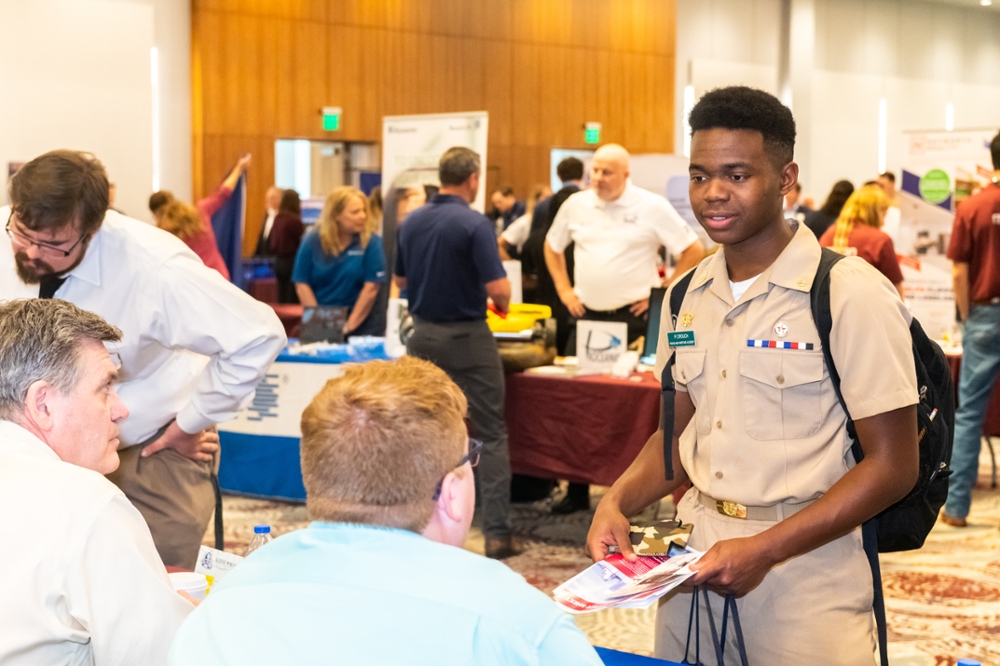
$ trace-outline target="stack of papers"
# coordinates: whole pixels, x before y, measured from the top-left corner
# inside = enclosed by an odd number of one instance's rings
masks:
[[[595,564],[556,588],[553,594],[555,601],[569,613],[583,613],[609,608],[645,608],[695,574],[690,567],[704,554],[686,547],[692,527],[676,521],[656,521],[631,525],[630,540],[636,553],[640,555],[635,561],[628,561],[621,553],[616,553]]]

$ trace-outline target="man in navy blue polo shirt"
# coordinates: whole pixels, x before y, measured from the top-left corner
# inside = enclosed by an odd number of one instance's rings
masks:
[[[487,557],[500,559],[516,554],[508,520],[511,476],[506,425],[504,421],[504,375],[497,345],[485,321],[488,296],[500,311],[507,312],[512,290],[499,256],[493,225],[485,216],[469,208],[479,189],[480,156],[468,148],[454,147],[445,152],[439,161],[440,192],[426,205],[413,212],[399,228],[394,281],[400,289],[408,289],[410,311],[414,321],[414,331],[407,344],[408,354],[428,360],[443,369],[465,393],[475,434],[485,443],[477,469]]]

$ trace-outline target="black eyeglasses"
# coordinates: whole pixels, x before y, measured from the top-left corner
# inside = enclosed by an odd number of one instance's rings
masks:
[[[469,452],[455,465],[453,469],[461,468],[467,461],[474,469],[478,464],[480,460],[483,442],[477,439],[469,438]],[[442,491],[442,486],[444,478],[443,476],[436,486],[436,490],[432,499],[438,500]]]
[[[12,227],[12,220],[14,212],[12,210],[7,222],[5,230],[12,241],[22,247],[29,247],[33,245],[38,248],[67,258],[72,252],[84,239],[86,235],[82,234],[79,239],[71,246],[67,249],[55,246],[51,244],[39,242],[26,236]]]

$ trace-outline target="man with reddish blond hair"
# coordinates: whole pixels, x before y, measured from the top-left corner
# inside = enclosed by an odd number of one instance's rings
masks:
[[[466,396],[442,369],[410,356],[393,362],[375,361],[350,367],[339,377],[328,382],[302,416],[302,470],[312,524],[259,549],[220,583],[180,630],[169,657],[169,664],[362,663],[366,664],[597,665],[601,660],[568,615],[507,567],[462,549],[472,520],[475,501],[473,474],[483,444],[468,438],[465,426]]]

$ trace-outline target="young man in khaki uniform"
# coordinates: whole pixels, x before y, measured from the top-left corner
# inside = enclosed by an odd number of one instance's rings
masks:
[[[813,234],[803,225],[783,220],[782,197],[796,185],[798,169],[792,158],[796,128],[790,111],[768,93],[736,86],[706,93],[691,113],[692,140],[690,195],[694,213],[720,250],[696,267],[680,312],[662,317],[658,371],[676,351],[674,374],[677,387],[673,436],[674,480],[665,481],[662,431],[653,435],[640,455],[600,502],[588,538],[588,551],[597,560],[615,543],[631,558],[627,518],[689,480],[694,484],[678,506],[678,518],[695,526],[690,546],[706,552],[689,584],[708,586],[717,623],[721,621],[724,594],[736,595],[750,663],[874,664],[873,582],[861,541],[860,524],[903,497],[916,482],[918,461],[915,406],[918,396],[908,328],[910,317],[891,284],[863,260],[848,256],[831,270],[832,353],[842,378],[842,390],[866,456],[855,466],[844,413],[830,379],[811,312],[809,293],[822,252]],[[658,611],[656,656],[678,661],[683,657],[691,600],[690,587],[664,598]],[[708,622],[702,619],[702,647],[711,651]],[[673,330],[694,333],[684,346]],[[739,659],[736,651],[729,648],[726,661]]]

